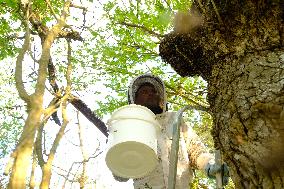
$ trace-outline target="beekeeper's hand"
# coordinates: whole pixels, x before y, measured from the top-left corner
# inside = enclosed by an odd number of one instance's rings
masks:
[[[209,178],[215,178],[215,176],[217,173],[221,173],[222,177],[222,181],[223,185],[227,185],[228,184],[229,176],[229,169],[226,163],[224,163],[220,166],[216,165],[215,163],[209,162],[206,167],[205,170],[206,173]]]

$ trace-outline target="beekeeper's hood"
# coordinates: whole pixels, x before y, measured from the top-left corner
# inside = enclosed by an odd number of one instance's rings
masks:
[[[153,85],[160,96],[160,101],[159,105],[161,109],[162,107],[163,112],[167,111],[166,105],[167,103],[166,98],[166,94],[164,82],[158,77],[155,76],[151,74],[143,74],[145,75],[141,75],[133,79],[134,80],[130,83],[128,91],[128,100],[129,104],[134,104],[135,100],[136,93],[142,84],[143,85],[149,83]]]

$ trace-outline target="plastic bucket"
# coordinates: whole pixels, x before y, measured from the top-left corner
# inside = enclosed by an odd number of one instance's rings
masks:
[[[128,178],[139,178],[144,176],[153,171],[157,164],[157,133],[160,127],[158,123],[155,118],[155,114],[147,108],[139,105],[132,104],[130,105],[124,106],[116,110],[108,121],[109,131],[109,136],[108,141],[109,147],[108,151],[106,155],[106,163],[109,169],[117,176]]]

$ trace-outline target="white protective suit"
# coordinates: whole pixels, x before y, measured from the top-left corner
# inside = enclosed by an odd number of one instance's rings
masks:
[[[142,178],[134,179],[134,189],[167,189],[169,168],[169,161],[171,148],[172,130],[172,122],[175,117],[175,112],[166,112],[166,97],[164,84],[160,78],[154,76],[149,74],[145,74],[138,77],[133,80],[129,88],[128,97],[129,103],[134,103],[135,94],[141,85],[145,83],[149,83],[155,86],[160,95],[162,103],[159,105],[163,108],[163,113],[155,115],[161,126],[161,131],[158,135],[158,164],[154,171],[153,171],[146,176]],[[193,176],[193,169],[197,169],[204,170],[209,161],[214,161],[213,155],[208,153],[204,145],[194,131],[189,127],[182,121],[179,148],[177,170],[176,189],[188,189]]]

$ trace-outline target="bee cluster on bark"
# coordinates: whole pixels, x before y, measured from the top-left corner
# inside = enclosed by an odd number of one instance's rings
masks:
[[[239,58],[244,56],[249,53],[278,48],[284,43],[284,30],[283,17],[284,3],[274,2],[276,3],[249,0],[247,1],[234,0],[229,2],[225,1],[216,2],[215,6],[201,1],[202,7],[197,2],[193,2],[192,9],[185,13],[177,13],[173,23],[174,29],[172,32],[166,35],[160,44],[160,55],[164,61],[170,64],[179,75],[183,76],[189,76],[200,75],[207,81],[210,77],[213,65],[224,61],[224,58],[229,56]]]
[[[190,34],[180,34],[172,33],[167,35],[161,43],[159,48],[161,58],[172,66],[174,70],[182,76],[190,76],[201,75],[205,80],[209,79],[207,77],[211,74],[212,64],[207,60],[215,59],[211,62],[216,62],[215,55],[214,57],[213,51],[206,51],[200,46],[199,42],[190,36]]]

